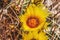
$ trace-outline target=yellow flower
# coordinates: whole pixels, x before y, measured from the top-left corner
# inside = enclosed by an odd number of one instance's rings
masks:
[[[41,31],[41,30],[43,29],[41,28],[46,28],[47,26],[46,22],[46,18],[47,18],[49,14],[47,10],[43,7],[40,8],[38,7],[34,4],[30,4],[27,8],[27,9],[24,15],[19,16],[20,20],[23,24],[22,27],[24,31],[29,31],[30,32],[27,36],[24,32],[23,34],[24,40],[29,40],[33,38],[33,37],[37,39],[38,40],[38,39],[41,40],[47,40],[47,36],[46,38],[45,33]],[[39,29],[40,30],[41,32],[38,34]],[[32,34],[31,32],[32,30]]]
[[[38,7],[36,5],[32,4],[27,8],[27,10],[24,15],[22,15],[18,17],[21,19],[20,21],[23,22],[23,25],[22,26],[25,30],[35,30],[35,29],[41,29],[45,22],[46,22],[46,19],[49,14],[48,13],[45,9],[42,8],[41,9]],[[34,25],[34,22],[36,22],[35,24],[37,24],[37,27],[34,28],[30,28],[28,25],[30,21],[32,20],[33,23]],[[35,21],[33,21],[34,19]],[[30,25],[32,25],[31,23]],[[27,21],[29,21],[27,22]],[[29,20],[30,20],[30,21]],[[37,22],[36,21],[37,21]]]

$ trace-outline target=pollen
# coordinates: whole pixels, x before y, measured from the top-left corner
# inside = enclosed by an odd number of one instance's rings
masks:
[[[28,18],[26,23],[30,28],[34,28],[38,27],[39,23],[39,19],[34,17],[29,17],[31,18]]]

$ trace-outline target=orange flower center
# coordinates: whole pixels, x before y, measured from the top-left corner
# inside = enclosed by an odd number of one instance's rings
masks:
[[[27,22],[26,22],[29,27],[32,28],[38,27],[39,23],[39,19],[34,17],[29,17],[31,18],[28,18]]]

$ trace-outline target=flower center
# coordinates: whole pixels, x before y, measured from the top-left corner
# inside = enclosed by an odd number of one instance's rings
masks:
[[[26,22],[29,27],[32,28],[38,27],[39,23],[39,19],[34,17],[31,17],[27,19],[27,22]]]

